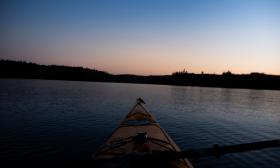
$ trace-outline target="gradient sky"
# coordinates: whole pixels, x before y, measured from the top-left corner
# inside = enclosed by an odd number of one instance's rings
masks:
[[[220,73],[229,70],[235,73],[263,72],[270,74],[280,74],[280,0],[274,0],[138,0],[4,0],[0,0],[0,58],[7,59],[31,61],[42,64],[54,64],[76,66],[83,66],[105,71],[116,74],[122,73],[139,74],[170,74],[175,71],[185,69],[191,72],[199,73],[203,71],[207,73]]]

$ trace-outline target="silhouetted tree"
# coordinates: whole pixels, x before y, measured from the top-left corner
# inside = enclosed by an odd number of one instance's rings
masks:
[[[223,74],[221,75],[228,76],[232,75],[231,71],[228,70],[227,72],[223,72]]]

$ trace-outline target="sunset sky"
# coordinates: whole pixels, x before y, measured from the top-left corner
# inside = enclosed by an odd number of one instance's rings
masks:
[[[275,0],[0,0],[0,59],[6,59],[30,61],[41,64],[52,64],[89,67],[115,74],[138,74],[142,75],[155,74],[170,74],[175,71],[185,69],[191,72],[220,73],[229,70],[235,73],[263,72],[269,74],[280,74],[280,0]]]

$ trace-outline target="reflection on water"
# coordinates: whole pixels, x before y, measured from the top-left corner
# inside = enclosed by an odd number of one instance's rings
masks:
[[[137,97],[143,97],[147,104],[147,107],[160,123],[182,149],[209,147],[214,144],[225,145],[280,138],[280,91],[252,90],[171,86],[128,84],[81,82],[36,80],[18,80],[0,79],[0,164],[12,167],[15,163],[23,165],[64,165],[68,163],[84,163],[91,159],[92,154],[110,134],[132,106]],[[266,150],[227,155],[220,158],[210,157],[191,161],[197,167],[280,167],[280,149],[267,149]]]

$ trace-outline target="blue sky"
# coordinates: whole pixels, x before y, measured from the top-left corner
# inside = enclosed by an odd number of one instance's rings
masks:
[[[0,37],[0,58],[30,61],[42,64],[59,64],[75,66],[83,66],[108,71],[112,73],[155,74],[168,74],[185,68],[189,71],[198,73],[202,71],[212,73],[221,73],[228,70],[238,73],[263,72],[273,74],[280,74],[280,1],[276,0],[156,0],[63,0],[56,1],[52,0],[1,0],[0,5]]]

